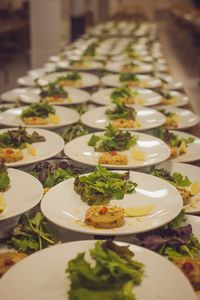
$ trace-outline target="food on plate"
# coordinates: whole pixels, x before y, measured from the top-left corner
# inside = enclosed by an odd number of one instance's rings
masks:
[[[139,87],[140,85],[140,79],[135,74],[131,73],[121,73],[119,79],[120,82],[126,85],[134,87]]]
[[[41,88],[40,96],[42,100],[43,101],[49,103],[53,102],[62,103],[67,102],[68,104],[71,100],[69,97],[68,93],[64,88],[53,83],[49,83],[49,84]]]
[[[152,212],[155,207],[155,205],[153,204],[148,204],[148,205],[133,207],[128,207],[124,209],[125,215],[125,216],[130,217],[135,217],[146,216],[152,213]]]
[[[122,154],[116,151],[111,151],[109,152],[104,152],[104,153],[100,155],[98,160],[99,164],[114,165],[127,165],[128,163],[128,158],[126,154]]]
[[[0,242],[8,245],[20,252],[23,252],[27,254],[30,254],[43,249],[52,245],[57,244],[55,239],[50,232],[48,228],[47,222],[41,212],[36,212],[32,217],[25,215],[27,214],[22,214],[18,221],[18,224],[10,230],[4,236],[0,238]]]
[[[92,226],[96,228],[100,228],[109,229],[119,227],[123,225],[125,221],[124,220],[124,209],[117,206],[99,206],[95,205],[87,209],[85,216],[85,223],[90,226]]]
[[[68,262],[66,272],[71,282],[70,288],[68,292],[68,296],[70,300],[98,300],[102,299],[111,300],[135,300],[134,287],[141,284],[144,273],[144,264],[133,259],[134,253],[129,250],[128,246],[119,246],[110,240],[105,241],[97,241],[92,249],[89,250],[89,255],[91,256],[92,262],[85,259],[85,252],[80,253],[73,259]]]
[[[66,161],[62,160],[57,162],[50,162],[46,161],[38,163],[33,169],[30,173],[38,179],[42,184],[46,192],[51,188],[57,184],[61,182],[74,176],[75,172],[71,167],[70,169],[69,163]]]
[[[165,92],[161,92],[162,98],[162,102],[160,102],[164,105],[172,105],[176,104],[176,97],[171,94],[170,91],[163,91]]]
[[[174,112],[172,112],[165,110],[160,110],[160,112],[164,114],[166,117],[166,125],[167,127],[176,128],[179,126],[180,118],[180,116]]]
[[[89,59],[94,57],[96,53],[96,49],[99,43],[97,42],[91,42],[93,43],[89,44],[87,48],[83,51],[82,56],[82,57],[87,58]]]
[[[186,219],[183,210],[176,218],[166,225],[147,233],[143,233],[138,235],[134,242],[135,243],[147,248],[160,254],[164,256],[170,260],[178,266],[183,271],[190,281],[196,291],[200,292],[200,241],[196,238],[192,232],[192,226],[186,223]]]
[[[74,87],[81,86],[82,84],[82,77],[78,72],[74,71],[72,72],[70,72],[65,75],[58,77],[54,83],[58,85],[59,86],[63,87],[67,86]]]
[[[139,93],[128,87],[124,86],[123,87],[115,88],[111,94],[110,96],[112,100],[112,101],[119,100],[123,103],[127,105],[132,104],[138,104],[142,105],[144,104],[144,100],[140,97]]]
[[[171,150],[171,158],[175,158],[181,155],[186,153],[188,145],[194,142],[194,138],[192,137],[185,138],[175,134],[176,133],[174,133],[163,127],[162,127],[155,129],[154,133],[156,137],[160,138],[162,140],[169,145],[169,146]]]
[[[80,124],[74,124],[76,125],[71,125],[63,130],[60,132],[62,133],[60,133],[63,138],[65,142],[68,142],[72,140],[77,137],[79,137],[85,135],[89,133],[88,131],[89,130],[85,128],[84,125]]]
[[[103,167],[99,165],[94,169],[96,170],[88,175],[78,176],[75,177],[74,186],[74,190],[81,196],[81,200],[89,205],[101,205],[108,204],[111,199],[115,199],[119,200],[123,199],[125,194],[130,194],[134,192],[137,184],[129,180],[129,172],[123,173],[112,172]]]
[[[71,66],[76,69],[89,68],[90,68],[91,65],[90,62],[83,59],[79,59],[81,60],[71,60],[70,62],[70,66]]]
[[[108,118],[112,121],[112,126],[118,128],[137,128],[142,126],[136,116],[137,114],[136,110],[134,108],[130,107],[127,106],[117,101],[115,101],[116,107],[115,105],[114,109],[107,109],[105,113]]]
[[[132,62],[125,64],[122,66],[122,70],[120,71],[128,73],[131,72],[129,73],[134,72],[140,72],[140,67],[137,63]]]
[[[185,205],[187,205],[190,201],[192,197],[200,191],[200,181],[199,183],[195,182],[192,182],[188,177],[181,174],[182,173],[175,172],[171,173],[167,170],[163,168],[161,169],[154,168],[151,174],[167,181],[176,187],[179,191],[183,199],[184,206]]]
[[[5,274],[6,270],[7,271],[14,265],[20,261],[27,256],[25,253],[19,252],[6,252],[4,253],[0,253],[0,277]]]
[[[21,118],[26,125],[41,125],[54,124],[58,124],[60,121],[59,117],[56,114],[54,107],[45,102],[40,102],[42,103],[34,103],[30,105],[30,106],[23,110],[21,114]]]
[[[13,130],[9,130],[0,134],[0,160],[2,160],[7,163],[15,162],[23,159],[23,154],[22,149],[28,148],[27,149],[29,154],[32,155],[36,155],[36,151],[33,146],[31,148],[30,145],[31,144],[45,141],[45,137],[41,136],[35,131],[31,134],[28,133],[25,128],[21,127],[17,128],[19,129]]]
[[[0,163],[0,213],[4,211],[5,207],[4,191],[5,193],[8,189],[10,185],[10,179],[8,173],[7,168],[1,160]]]
[[[99,136],[95,134],[93,134],[88,143],[88,145],[94,147],[94,150],[100,152],[117,151],[121,151],[128,150],[132,147],[136,145],[138,137],[134,135],[131,135],[131,133],[127,131],[122,131],[117,128],[114,128],[110,123],[106,128],[106,130],[103,136]]]

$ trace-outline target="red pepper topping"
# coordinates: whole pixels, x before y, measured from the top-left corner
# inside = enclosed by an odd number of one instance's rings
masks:
[[[101,214],[105,214],[108,210],[108,208],[106,207],[102,207],[99,212]]]

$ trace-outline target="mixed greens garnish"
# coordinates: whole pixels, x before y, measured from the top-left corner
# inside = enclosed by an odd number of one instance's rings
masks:
[[[168,144],[169,146],[174,147],[180,147],[182,142],[183,143],[186,145],[187,145],[194,142],[194,138],[192,137],[185,138],[180,136],[179,136],[163,127],[158,127],[160,128],[156,128],[154,131],[155,136],[159,138]]]
[[[137,184],[129,180],[129,172],[124,173],[122,174],[114,172],[109,171],[105,168],[100,165],[96,167],[94,172],[88,175],[80,176],[75,176],[74,187],[75,191],[81,196],[82,201],[86,202],[89,205],[107,204],[112,199],[116,199],[118,200],[123,199],[125,194],[129,194],[134,191]]]
[[[172,94],[168,91],[162,91],[160,92],[162,97],[168,100],[173,98]]]
[[[8,173],[7,168],[1,160],[0,163],[0,192],[4,192],[9,188],[10,184],[10,179]]]
[[[37,164],[31,172],[32,175],[39,179],[39,180],[42,184],[44,188],[50,188],[61,182],[70,178],[74,176],[74,173],[67,162],[65,161],[60,161],[57,163],[51,163],[46,161],[38,164]]]
[[[173,185],[177,188],[182,187],[186,187],[190,186],[192,182],[190,180],[187,176],[182,175],[182,174],[177,172],[171,173],[167,170],[163,168],[161,169],[154,168],[151,174],[155,176],[165,180],[169,182],[169,183]]]
[[[105,113],[111,121],[112,120],[116,120],[122,118],[122,119],[131,120],[135,120],[136,118],[136,114],[137,114],[134,108],[133,107],[129,107],[119,101],[115,100],[116,101],[113,101],[116,105],[114,109],[107,109]]]
[[[76,71],[72,71],[74,72],[71,72],[65,75],[66,76],[61,76],[57,78],[55,83],[59,83],[61,81],[66,81],[64,80],[70,81],[74,81],[81,80],[81,75]]]
[[[99,44],[98,42],[94,42],[92,43],[83,51],[82,56],[95,56],[96,49]]]
[[[103,136],[100,136],[93,134],[88,143],[88,145],[94,147],[95,151],[103,152],[110,151],[120,151],[129,150],[129,149],[137,144],[137,137],[133,135],[129,132],[128,131],[124,132],[116,128],[112,127],[111,123],[106,127],[106,131]]]
[[[130,88],[125,86],[123,87],[115,88],[111,94],[111,96],[110,96],[113,101],[125,98],[132,98],[137,95],[138,95],[138,92],[136,91],[134,91]]]
[[[30,144],[34,143],[41,142],[45,141],[45,137],[40,135],[35,131],[31,134],[28,133],[25,128],[21,127],[17,128],[19,129],[13,130],[9,130],[5,132],[0,134],[0,147],[3,148],[11,147],[12,148],[25,148],[27,143]]]
[[[75,259],[69,261],[66,271],[71,281],[71,285],[68,294],[70,300],[100,300],[104,299],[109,300],[136,300],[133,290],[134,286],[140,285],[144,274],[144,265],[140,262],[133,260],[134,253],[128,249],[128,246],[119,246],[110,240],[107,241],[97,241],[94,248],[89,251],[91,258],[95,261],[95,265],[91,264],[86,261],[84,252],[78,254]]]
[[[137,82],[141,81],[139,79],[135,74],[131,73],[121,73],[119,79],[121,82],[132,81]]]
[[[61,136],[62,136],[65,142],[68,142],[72,140],[77,137],[79,137],[85,135],[89,133],[87,129],[83,126],[85,125],[79,124],[74,124],[76,125],[72,125],[68,127],[61,132]]]
[[[89,109],[89,105],[84,103],[82,104],[75,104],[77,105],[71,104],[73,105],[68,105],[68,108],[70,108],[76,111],[81,115],[88,111]]]
[[[33,117],[46,118],[50,115],[48,114],[55,114],[55,110],[54,107],[45,102],[40,102],[42,103],[34,103],[32,104],[27,108],[22,111],[21,117],[22,119],[25,118]]]
[[[51,97],[58,98],[67,98],[68,96],[67,90],[66,92],[62,87],[61,87],[53,83],[49,83],[49,84],[41,88],[41,90],[40,94],[41,98]]]
[[[5,243],[20,252],[24,252],[28,254],[41,250],[56,243],[56,241],[49,232],[46,220],[41,212],[36,212],[33,217],[29,217],[25,214],[21,215],[20,219],[18,220],[18,224],[13,228],[2,238],[1,237],[1,242]]]

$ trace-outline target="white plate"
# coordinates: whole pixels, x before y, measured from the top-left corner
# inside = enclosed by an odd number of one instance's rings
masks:
[[[41,199],[43,195],[43,188],[41,184],[38,179],[31,175],[23,171],[14,169],[8,168],[8,173],[10,180],[10,186],[6,192],[4,192],[5,205],[5,209],[0,215],[0,222],[16,216],[22,213],[27,211],[37,205]]]
[[[159,73],[158,75],[157,73],[157,78],[158,78],[162,79],[166,81],[166,83],[163,83],[164,88],[167,89],[173,90],[173,89],[177,90],[175,89],[182,89],[183,87],[183,85],[181,81],[174,79],[171,75]]]
[[[135,192],[131,194],[126,194],[122,200],[111,200],[109,204],[119,206],[123,208],[142,206],[154,203],[155,207],[150,215],[138,218],[130,217],[132,218],[125,217],[125,224],[120,227],[112,229],[100,229],[85,225],[84,220],[86,211],[90,206],[81,200],[81,196],[74,191],[74,177],[61,183],[52,188],[44,197],[41,203],[41,208],[44,215],[52,222],[61,227],[75,231],[82,232],[87,234],[102,235],[124,235],[134,233],[144,232],[158,227],[168,222],[177,216],[183,206],[183,202],[179,192],[173,186],[167,182],[154,176],[138,172],[130,172],[130,180],[137,183],[137,186]],[[57,201],[54,199],[60,199]]]
[[[109,168],[124,169],[137,168],[152,165],[166,160],[170,155],[170,150],[168,146],[162,141],[152,136],[146,134],[140,133],[135,133],[131,132],[132,135],[136,135],[138,138],[137,144],[135,148],[141,151],[145,154],[145,160],[137,160],[132,157],[132,149],[125,151],[121,151],[128,156],[128,165],[103,165]],[[89,134],[75,139],[68,143],[65,147],[64,151],[67,156],[73,160],[82,163],[93,166],[98,165],[98,158],[103,153],[95,152],[94,148],[88,145],[88,143],[92,134]],[[96,135],[102,136],[105,133],[101,132],[97,132]]]
[[[140,62],[134,62],[138,65],[134,67],[133,66],[133,70],[129,72],[132,73],[148,73],[153,71],[153,68],[151,64],[144,63]],[[105,70],[113,72],[117,72],[118,73],[123,72],[123,68],[125,64],[124,62],[108,62],[105,67]]]
[[[64,61],[60,60],[62,61],[60,61],[55,65],[60,69],[64,69],[81,70],[92,70],[101,69],[103,68],[103,64],[101,62],[95,61],[89,61],[89,59],[87,65],[81,66],[70,65],[68,60]]]
[[[77,86],[75,87],[80,88],[91,87],[99,84],[99,78],[96,76],[92,74],[84,72],[79,72],[82,78],[81,83]],[[69,72],[59,72],[55,73],[52,73],[47,75],[43,77],[38,80],[38,84],[42,86],[46,85],[51,82],[53,82],[58,78],[62,76],[66,76]]]
[[[135,105],[134,107],[137,113],[137,119],[142,127],[132,128],[125,128],[127,129],[121,128],[124,130],[132,130],[137,131],[148,130],[148,129],[157,127],[165,123],[166,119],[164,115],[153,109],[147,108],[140,106]],[[85,113],[81,116],[81,121],[84,125],[97,129],[104,130],[106,126],[113,122],[106,116],[105,111],[108,109],[112,109],[116,106],[114,105],[110,105],[108,106],[104,106],[96,108],[93,109]]]
[[[199,167],[192,165],[182,163],[178,163],[169,161],[155,166],[157,167],[155,168],[163,168],[167,170],[171,173],[177,172],[182,174],[182,175],[186,176],[193,182],[198,182],[200,185],[200,167]],[[200,191],[198,193],[191,198],[191,200],[190,204],[186,205],[184,208],[187,213],[195,213],[200,212]],[[198,201],[194,199],[198,199],[199,201]]]
[[[186,95],[177,91],[170,91],[170,96],[171,94],[173,98],[175,98],[174,104],[166,105],[159,106],[158,109],[161,107],[165,106],[172,107],[176,107],[183,106],[189,103],[189,97]]]
[[[7,166],[12,167],[17,167],[26,165],[42,161],[43,160],[50,158],[58,154],[63,150],[64,146],[64,140],[57,134],[53,132],[44,129],[34,128],[26,128],[27,132],[30,134],[34,132],[35,131],[40,135],[44,136],[46,140],[47,141],[32,144],[36,150],[36,154],[35,156],[29,155],[27,149],[22,150],[23,152],[24,157],[22,160],[15,162],[10,163],[6,163]],[[10,128],[8,129],[2,129],[0,130],[0,134],[1,134],[8,131],[9,130],[16,130],[16,128]]]
[[[37,79],[30,75],[26,75],[17,79],[17,83],[21,86],[25,86],[30,87],[28,86],[34,87],[36,85]]]
[[[172,130],[169,131],[172,132],[178,136],[185,138],[192,137],[195,139],[193,143],[189,144],[188,145],[186,149],[186,153],[181,155],[176,158],[172,159],[170,159],[171,161],[180,162],[192,162],[200,159],[200,138],[199,138],[195,136],[184,132]]]
[[[47,67],[43,68],[32,69],[28,71],[28,75],[29,75],[36,79],[42,77],[49,72],[55,71],[56,68],[55,65],[51,64],[49,67],[47,64]]]
[[[20,96],[23,93],[25,93],[29,90],[26,88],[15,88],[17,89],[13,89],[5,92],[1,95],[1,99],[2,101],[14,103],[19,100]]]
[[[200,120],[198,115],[189,110],[173,107],[166,106],[162,106],[161,109],[163,109],[167,112],[169,112],[174,113],[178,115],[180,119],[176,128],[174,127],[168,127],[167,125],[167,128],[172,129],[184,129],[192,127],[198,124]]]
[[[147,89],[142,89],[132,88],[133,92],[135,91],[139,94],[136,97],[137,100],[137,97],[143,101],[143,106],[150,106],[158,104],[161,101],[162,97],[157,93],[151,90]],[[107,105],[111,104],[112,100],[110,96],[111,94],[114,90],[113,88],[109,88],[105,89],[101,89],[96,92],[92,94],[91,99],[94,103],[102,105]]]
[[[2,278],[0,284],[2,299],[7,300],[11,299],[32,300],[65,300],[69,299],[66,292],[69,290],[70,282],[66,275],[65,271],[67,267],[68,262],[76,257],[78,253],[83,252],[89,253],[89,249],[94,247],[95,241],[78,241],[54,246],[38,252],[26,258],[9,270]],[[130,250],[134,252],[134,260],[142,262],[145,266],[145,272],[140,285],[133,288],[137,299],[144,299],[153,300],[157,299],[164,300],[196,300],[196,296],[190,284],[181,271],[170,262],[164,258],[153,252],[138,246],[130,245]],[[127,246],[128,244],[118,242],[118,245]]]
[[[52,102],[49,104],[56,105],[63,105],[78,104],[83,103],[89,100],[90,100],[90,94],[87,92],[80,89],[66,87],[63,89],[67,92],[70,99],[70,101],[60,102],[60,103],[56,101],[57,102]],[[27,89],[19,95],[19,99],[23,102],[27,104],[36,103],[38,103],[40,100],[41,99],[39,95],[40,91],[40,89],[36,88],[31,88]]]
[[[132,59],[127,55],[129,54],[124,53],[119,55],[113,56],[109,59],[114,62],[121,62],[126,63],[131,62],[135,62],[136,59],[132,58]],[[137,57],[137,60],[146,62],[150,62],[151,64],[152,60],[152,57],[150,56],[143,56],[141,57]]]
[[[137,76],[140,81],[140,88],[156,88],[161,86],[161,82],[160,79],[152,77],[148,75],[137,75]],[[115,75],[107,75],[101,78],[101,81],[103,85],[108,86],[117,87],[125,85],[125,82],[120,82],[119,77],[119,75],[115,74],[117,75],[113,74]]]
[[[62,127],[68,125],[70,125],[79,121],[79,117],[80,117],[78,113],[72,109],[67,108],[59,106],[54,106],[56,113],[57,116],[59,117],[60,121],[58,124],[36,125],[27,125],[30,127],[37,127],[50,129]],[[23,121],[20,116],[23,110],[27,108],[29,106],[20,106],[22,107],[13,108],[6,111],[2,113],[0,113],[0,124],[7,126],[26,126],[26,125]]]

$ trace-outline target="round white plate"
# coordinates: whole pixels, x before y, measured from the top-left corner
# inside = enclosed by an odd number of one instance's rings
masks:
[[[76,66],[70,65],[68,60],[64,61],[60,60],[62,61],[60,61],[56,64],[57,68],[61,69],[65,69],[80,70],[92,70],[101,69],[103,68],[103,64],[101,62],[95,61],[88,61],[86,65],[82,66]]]
[[[60,103],[57,101],[49,103],[52,105],[63,105],[78,104],[83,103],[90,100],[90,94],[87,92],[80,89],[73,88],[69,87],[65,87],[64,90],[67,92],[70,99],[69,101],[61,102]],[[41,99],[39,95],[40,91],[40,89],[36,88],[31,88],[27,89],[19,95],[19,99],[23,102],[27,104],[36,103],[38,103],[40,100]]]
[[[23,152],[24,157],[22,160],[15,162],[10,163],[6,163],[7,166],[12,167],[17,167],[26,165],[39,162],[46,159],[50,158],[58,154],[63,150],[64,146],[64,141],[61,136],[53,132],[44,129],[34,128],[26,128],[27,132],[30,134],[34,132],[35,131],[39,134],[45,137],[46,141],[42,142],[34,143],[32,144],[36,150],[36,155],[34,156],[29,154],[27,150],[27,149],[22,150]],[[2,129],[0,130],[0,134],[1,134],[8,131],[9,130],[16,130],[16,128],[11,128],[9,129]]]
[[[81,83],[77,86],[75,87],[80,88],[91,87],[99,84],[99,78],[96,76],[92,74],[84,72],[79,72],[82,78]],[[48,83],[53,82],[58,78],[62,76],[64,76],[68,74],[70,72],[58,72],[56,73],[52,73],[47,75],[43,77],[38,80],[38,84],[41,86],[47,85]]]
[[[162,73],[158,73],[156,77],[165,81],[167,81],[162,83],[164,88],[167,89],[173,90],[173,89],[177,90],[175,89],[182,89],[183,87],[183,85],[181,81],[175,79],[170,75]]]
[[[75,179],[73,178],[65,181],[52,188],[43,198],[41,205],[42,212],[50,221],[60,226],[74,231],[83,232],[88,234],[101,235],[124,235],[134,233],[144,232],[158,227],[168,222],[177,216],[183,206],[183,202],[179,192],[173,186],[167,182],[154,176],[138,172],[130,172],[130,180],[138,184],[137,185],[135,192],[131,194],[126,194],[122,200],[111,200],[109,204],[119,206],[123,208],[131,207],[144,206],[150,204],[156,205],[150,215],[138,218],[136,217],[125,217],[125,224],[120,227],[112,229],[101,229],[85,225],[84,220],[86,211],[90,206],[86,203],[82,201],[80,195],[75,192],[73,183]],[[54,199],[60,199],[57,201]]]
[[[23,93],[25,93],[29,90],[26,88],[15,88],[17,89],[13,89],[5,92],[1,95],[1,100],[7,102],[15,103],[16,101],[20,100],[20,95]]]
[[[166,121],[166,119],[164,115],[157,111],[153,109],[147,108],[140,106],[135,105],[134,107],[137,113],[137,119],[142,127],[132,128],[121,128],[124,130],[130,130],[139,131],[146,130],[157,127],[163,125]],[[108,106],[104,106],[96,108],[93,109],[85,113],[81,116],[81,121],[84,125],[97,129],[104,130],[106,126],[113,122],[106,116],[105,111],[108,109],[112,109],[116,106],[114,105],[110,105]]]
[[[137,75],[137,76],[140,81],[140,88],[156,88],[161,86],[161,82],[160,79],[155,78],[148,75]],[[119,75],[115,74],[117,75],[113,74],[115,75],[107,75],[101,78],[101,81],[103,85],[108,86],[117,87],[122,86],[126,84],[125,82],[120,82],[119,77]]]
[[[176,128],[174,127],[168,127],[167,125],[167,128],[172,129],[186,129],[194,126],[198,124],[200,120],[199,116],[192,112],[192,111],[184,109],[173,107],[165,106],[161,106],[161,109],[163,109],[167,112],[169,112],[174,113],[178,115],[180,119]]]
[[[137,133],[131,132],[132,135],[136,135],[138,138],[137,145],[133,148],[137,149],[145,154],[145,160],[137,160],[133,158],[132,153],[132,149],[125,151],[120,152],[126,154],[128,158],[128,165],[103,165],[108,168],[115,169],[124,169],[137,168],[141,167],[148,166],[164,161],[170,156],[170,150],[168,146],[162,141],[150,135],[145,134],[141,133]],[[95,152],[94,148],[88,145],[88,143],[92,135],[93,134],[89,134],[75,139],[70,142],[65,146],[64,151],[67,156],[73,160],[85,164],[94,166],[98,165],[98,158],[103,153]],[[97,132],[96,135],[102,136],[105,134],[102,132]]]
[[[151,64],[144,63],[140,62],[134,62],[138,65],[132,68],[136,68],[133,70],[129,72],[131,73],[148,73],[153,71],[153,68]],[[118,73],[123,72],[123,68],[125,64],[124,62],[108,62],[105,67],[105,70],[113,72],[117,72]]]
[[[43,195],[43,188],[41,184],[38,179],[31,175],[27,173],[20,170],[8,168],[8,173],[10,180],[10,186],[6,192],[4,192],[5,206],[5,210],[0,213],[0,222],[16,216],[27,211],[37,205],[41,199]]]
[[[151,64],[152,60],[152,57],[150,56],[137,57],[137,59],[131,58],[127,55],[129,54],[124,53],[119,55],[113,56],[109,59],[114,62],[122,62],[124,63],[133,62],[131,61],[135,62],[135,60],[143,61],[148,63],[150,62]]]
[[[36,85],[37,81],[38,78],[34,78],[34,77],[30,75],[26,75],[17,79],[17,83],[21,86],[25,86],[30,87],[28,86],[34,87]]]
[[[172,107],[176,107],[183,106],[189,103],[189,97],[186,95],[177,91],[170,91],[170,96],[171,94],[174,99],[175,97],[175,100],[174,104],[166,105],[167,104],[158,107],[158,109],[161,107],[165,106]]]
[[[200,186],[200,167],[199,167],[192,165],[182,163],[178,163],[170,161],[169,161],[155,166],[157,167],[155,168],[163,168],[167,170],[171,173],[177,172],[182,174],[182,175],[186,176],[193,182],[198,182]],[[192,196],[190,203],[184,207],[186,213],[196,213],[200,212],[200,190],[196,195]]]
[[[79,252],[86,252],[88,257],[90,249],[94,248],[95,241],[78,241],[54,246],[36,253],[24,259],[9,270],[2,278],[0,285],[2,299],[6,300],[10,299],[33,300],[37,299],[48,300],[69,300],[67,293],[70,287],[70,282],[65,272],[68,262],[76,257]],[[129,245],[130,249],[134,254],[134,260],[140,261],[145,265],[144,270],[144,275],[142,279],[142,283],[138,286],[134,287],[134,293],[137,299],[144,299],[153,300],[157,299],[166,300],[196,300],[196,296],[189,282],[179,269],[170,262],[156,253],[135,245]],[[126,246],[129,244],[117,242],[122,246]],[[89,262],[93,261],[89,257]]]
[[[172,130],[169,131],[172,132],[177,135],[182,137],[185,138],[193,137],[195,139],[193,143],[189,144],[188,145],[186,149],[186,153],[181,155],[176,158],[170,159],[171,161],[180,162],[192,162],[200,159],[200,138],[199,138],[195,136],[184,132]]]
[[[132,88],[133,92],[135,91],[139,94],[136,95],[136,100],[138,96],[138,102],[140,98],[141,99],[142,99],[143,104],[141,105],[146,106],[150,106],[158,104],[161,101],[162,97],[157,93],[151,90],[147,89],[142,89]],[[111,104],[112,100],[110,96],[111,94],[114,90],[113,88],[104,88],[106,89],[101,89],[91,95],[91,99],[94,103],[102,105],[107,105]]]
[[[28,127],[37,127],[50,129],[57,128],[65,126],[70,125],[79,121],[80,116],[79,115],[75,110],[59,106],[54,106],[56,113],[57,116],[59,117],[60,121],[58,124],[36,125],[28,125]],[[7,126],[26,126],[26,125],[23,121],[20,116],[23,110],[27,108],[29,106],[20,106],[22,107],[13,108],[6,111],[2,113],[0,113],[0,124]]]
[[[55,71],[56,68],[55,65],[52,64],[50,65],[45,66],[47,67],[34,69],[28,71],[28,75],[29,75],[36,79],[37,78],[43,77],[43,76],[49,72]]]

